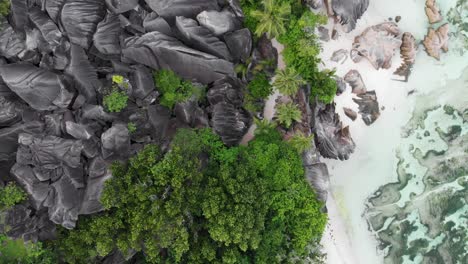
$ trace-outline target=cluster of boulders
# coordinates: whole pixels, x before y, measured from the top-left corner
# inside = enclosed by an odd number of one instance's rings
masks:
[[[30,198],[29,202],[10,210],[0,227],[7,225],[10,235],[27,239],[50,238],[54,223],[69,228],[74,228],[79,215],[96,213],[103,209],[99,201],[104,182],[112,176],[107,166],[114,161],[125,161],[146,144],[157,143],[165,149],[177,129],[183,127],[212,127],[227,145],[237,145],[252,123],[252,117],[242,106],[245,83],[236,77],[234,65],[241,62],[249,64],[249,69],[253,69],[264,57],[278,56],[267,49],[272,44],[266,39],[253,50],[251,32],[242,26],[243,14],[238,0],[148,0],[144,1],[132,0],[121,1],[107,0],[11,0],[11,15],[1,22],[0,48],[0,185],[14,179],[24,187]],[[194,98],[178,103],[171,109],[159,104],[160,92],[153,82],[153,70],[170,69],[186,80],[193,82],[195,87],[208,87],[207,102],[199,102]],[[103,105],[103,99],[113,87],[112,76],[123,76],[128,100],[127,107],[119,113],[111,113]],[[129,131],[130,122],[136,130]]]

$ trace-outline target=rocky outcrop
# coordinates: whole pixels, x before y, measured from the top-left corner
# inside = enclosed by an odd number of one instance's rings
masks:
[[[145,0],[149,7],[158,14],[163,17],[171,17],[182,16],[190,18],[193,18],[197,15],[203,11],[208,10],[219,10],[218,1],[216,0]]]
[[[329,4],[328,8],[329,10],[329,14],[332,14],[341,25],[343,25],[346,32],[349,32],[355,29],[357,21],[364,13],[367,9],[369,5],[369,0],[331,0],[331,5]]]
[[[119,156],[128,154],[128,150],[130,149],[130,138],[128,129],[126,125],[118,123],[120,124],[113,124],[112,127],[107,130],[101,135],[102,149],[103,157],[107,159],[109,157],[113,155]]]
[[[439,8],[437,5],[436,0],[426,0],[426,2],[425,11],[430,23],[433,24],[442,21],[442,16],[440,12]]]
[[[208,29],[214,34],[218,36],[224,35],[226,33],[231,32],[241,27],[241,23],[239,19],[231,12],[227,9],[225,9],[220,12],[214,10],[210,11],[204,11],[197,15],[197,19],[200,24],[204,27]]]
[[[449,23],[443,25],[436,30],[429,28],[428,34],[424,38],[423,44],[428,55],[437,59],[440,60],[441,50],[444,52],[448,52],[448,47],[449,35],[448,37],[449,29]]]
[[[98,23],[97,27],[96,32],[93,37],[93,44],[99,52],[105,55],[118,55],[121,53],[120,40],[120,35],[122,31],[119,18],[117,15],[108,13],[105,18],[105,19]]]
[[[357,94],[361,94],[366,93],[367,89],[360,74],[357,70],[351,70],[344,76],[344,80],[350,85],[352,89],[352,93]]]
[[[37,7],[35,7],[29,10],[29,17],[33,24],[38,28],[41,33],[43,38],[46,40],[49,45],[50,49],[54,50],[58,46],[60,45],[62,34],[59,30],[56,24],[44,13]]]
[[[260,67],[260,69],[271,76],[274,76],[278,63],[278,53],[277,49],[273,46],[271,41],[264,35],[259,38],[254,49],[252,53],[252,60],[248,66],[248,70],[247,79],[253,79],[254,71],[258,70],[257,67]]]
[[[123,56],[130,61],[143,64],[151,67],[155,69],[170,69],[179,74],[182,78],[190,80],[196,80],[206,84],[214,81],[226,75],[235,76],[234,67],[232,63],[214,56],[188,47],[182,44],[179,40],[156,31],[142,35],[141,37],[132,37],[125,40],[125,45],[123,51]]]
[[[138,4],[138,0],[105,0],[106,4],[108,9],[114,13],[118,14],[126,12],[135,8]]]
[[[407,81],[411,72],[412,66],[414,65],[418,48],[418,46],[414,37],[411,33],[407,32],[406,31],[403,35],[402,40],[402,44],[400,48],[400,52],[403,62],[402,64],[393,74],[405,77],[406,82]]]
[[[316,101],[313,111],[313,122],[312,130],[315,135],[314,139],[318,150],[323,157],[327,158],[343,160],[347,160],[352,153],[353,153],[356,146],[349,132],[349,127],[343,127],[338,114],[335,111],[335,105],[334,103],[326,105],[320,102]]]
[[[234,60],[238,62],[246,62],[250,56],[252,49],[252,35],[249,29],[244,28],[224,35],[224,40],[232,55]]]
[[[375,91],[368,91],[368,92],[361,94],[358,95],[359,99],[353,98],[353,101],[359,105],[359,112],[365,124],[369,126],[370,125],[374,123],[380,116],[380,110],[379,105]]]
[[[381,68],[388,69],[391,67],[391,61],[396,49],[401,46],[402,42],[399,38],[400,32],[396,23],[392,22],[386,22],[367,28],[363,33],[355,38],[351,53],[355,53],[352,57],[354,62],[359,62],[363,57],[369,60],[369,61],[377,70]]]
[[[59,108],[66,108],[71,102],[74,95],[65,89],[65,85],[60,76],[52,72],[27,64],[9,64],[0,66],[0,74],[4,81],[13,92],[14,92],[32,107],[37,110],[51,110]]]
[[[198,25],[197,21],[192,19],[178,16],[180,17],[176,17],[176,26],[181,35],[182,39],[187,45],[215,56],[222,59],[228,60],[232,60],[231,55],[225,43],[211,33],[211,31],[204,27]]]
[[[325,163],[320,162],[319,155],[315,148],[311,148],[303,153],[303,157],[302,158],[305,171],[305,175],[306,179],[315,191],[319,199],[325,203],[327,199],[328,193],[330,189],[330,182],[328,169]]]
[[[353,110],[349,108],[344,107],[343,109],[346,116],[348,117],[353,121],[355,121],[357,118],[357,113]]]
[[[337,90],[336,95],[338,95],[338,96],[345,92],[347,87],[346,83],[344,79],[340,77],[335,77],[335,78],[337,85]]]
[[[69,38],[71,43],[81,46],[83,48],[88,49],[92,41],[92,38],[96,30],[98,23],[104,18],[106,10],[104,1],[88,0],[66,0],[61,10],[61,15],[60,15],[62,24]]]
[[[237,78],[226,77],[215,82],[209,90],[207,96],[209,102],[212,107],[212,115],[211,124],[214,130],[221,138],[224,143],[229,146],[237,145],[247,132],[252,122],[252,117],[246,110],[242,108],[243,100],[243,94],[244,84]]]

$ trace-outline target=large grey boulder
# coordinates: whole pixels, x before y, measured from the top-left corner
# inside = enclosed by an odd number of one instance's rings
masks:
[[[252,35],[249,29],[245,28],[229,33],[225,34],[224,37],[226,44],[230,51],[235,61],[239,61],[246,62],[250,56],[252,49]]]
[[[15,99],[11,97],[0,96],[0,128],[10,126],[21,121],[23,116],[23,112],[27,109],[27,106],[22,103],[17,99]]]
[[[133,97],[137,98],[142,100],[146,98],[150,93],[155,91],[155,87],[152,72],[146,67],[142,65],[135,65],[134,70],[130,76],[130,80],[132,89],[132,93]]]
[[[34,7],[29,10],[29,17],[33,24],[38,28],[42,35],[49,45],[52,50],[55,50],[55,47],[59,46],[62,38],[62,34],[56,24],[50,19],[48,15],[41,11],[39,7]]]
[[[126,125],[118,123],[119,124],[113,124],[111,128],[110,128],[101,135],[103,158],[107,158],[113,155],[122,156],[127,156],[130,148],[130,137],[128,129]]]
[[[368,92],[361,94],[358,95],[359,98],[353,98],[353,101],[359,105],[359,112],[361,115],[364,122],[368,126],[372,124],[379,118],[380,114],[380,110],[379,105],[375,91],[368,91]]]
[[[147,111],[149,123],[150,123],[153,129],[153,133],[152,134],[153,138],[157,141],[159,141],[165,138],[166,136],[166,130],[168,129],[169,123],[171,116],[171,112],[168,108],[161,105],[150,105]]]
[[[211,86],[207,93],[207,97],[208,101],[211,105],[215,105],[219,103],[227,103],[238,107],[242,106],[243,102],[243,89],[245,88],[245,84],[241,82],[238,78],[226,77],[214,82]]]
[[[401,34],[397,24],[393,22],[385,22],[380,24],[369,27],[360,35],[355,38],[351,52],[354,56],[352,58],[354,62],[359,62],[362,58],[366,58],[377,70],[381,68],[389,69],[391,66],[392,59],[395,53],[395,50],[400,48],[402,42],[399,36]]]
[[[28,1],[20,0],[12,0],[10,1],[11,5],[10,11],[11,10],[12,25],[16,30],[20,31],[24,31],[26,24],[27,26],[28,20],[28,11],[27,13],[28,5]]]
[[[96,102],[96,92],[100,85],[97,75],[96,70],[91,64],[85,51],[82,47],[73,44],[71,45],[70,54],[71,59],[70,63],[66,69],[65,72],[71,76],[72,76],[80,93],[86,98],[88,103],[92,103]]]
[[[196,15],[205,10],[219,10],[218,1],[216,0],[145,0],[149,7],[158,14],[163,17],[169,17],[182,16],[192,18],[194,18]]]
[[[7,22],[0,23],[1,30],[0,33],[0,55],[1,55],[9,59],[15,59],[24,57],[26,52],[26,48],[25,39],[21,37],[21,35],[16,32]]]
[[[365,85],[361,75],[357,70],[350,70],[344,77],[344,81],[350,85],[352,89],[352,93],[357,94],[362,94],[367,92],[367,90],[366,85]]]
[[[220,59],[214,56],[188,47],[181,43],[179,40],[156,31],[142,35],[141,37],[130,37],[125,40],[125,46],[123,50],[123,55],[125,59],[152,67],[154,69],[171,69],[183,78],[189,80],[194,80],[206,84],[214,81],[226,75],[234,76],[234,65],[226,60]]]
[[[244,14],[240,3],[240,0],[227,0],[228,4],[232,11],[238,18],[242,19],[244,18]]]
[[[224,143],[228,146],[233,146],[238,144],[247,132],[252,122],[252,118],[248,111],[242,108],[235,107],[234,105],[227,103],[217,103],[213,108],[211,124],[213,129],[215,133],[219,135]]]
[[[61,10],[61,22],[71,42],[84,48],[88,49],[92,41],[92,38],[96,30],[97,24],[104,18],[106,7],[103,0],[67,0]]]
[[[110,179],[112,176],[111,172],[109,168],[110,164],[102,159],[102,157],[96,157],[89,163],[88,170],[88,176],[87,185],[85,190],[82,205],[81,203],[80,214],[91,214],[96,213],[104,209],[100,201],[101,195],[104,188],[104,184],[106,180]]]
[[[42,132],[44,128],[44,124],[40,122],[36,121],[31,121],[33,122],[29,122],[17,124],[10,127],[0,129],[0,161],[14,161],[16,158],[16,153],[18,146],[18,138],[19,134],[27,132],[28,133],[38,133]]]
[[[238,19],[232,12],[227,9],[225,9],[220,12],[213,10],[208,11],[204,11],[197,15],[197,19],[200,24],[204,27],[208,29],[214,34],[218,36],[224,35],[226,33],[231,32],[241,27],[241,23]]]
[[[152,12],[145,17],[143,21],[143,26],[146,32],[157,31],[169,36],[174,36],[174,35],[170,26],[166,20],[162,17],[158,16],[156,13]]]
[[[120,40],[120,36],[122,31],[118,15],[108,13],[105,18],[105,19],[98,23],[97,27],[96,32],[93,37],[93,43],[98,51],[105,55],[118,55],[121,53]]]
[[[355,29],[357,21],[364,13],[367,9],[369,5],[369,0],[331,0],[331,13],[338,19],[339,23],[344,26],[346,32],[349,32]]]
[[[47,1],[43,1],[45,9],[47,12],[49,16],[53,21],[58,22],[58,19],[60,15],[60,12],[62,8],[66,1],[67,0],[45,0]]]
[[[330,190],[330,182],[328,169],[326,164],[321,162],[319,153],[315,147],[313,147],[303,153],[302,156],[303,164],[305,172],[306,179],[317,194],[317,198],[325,203],[327,199],[328,193]]]
[[[356,146],[349,132],[349,127],[343,127],[338,114],[335,111],[335,105],[334,103],[326,105],[320,102],[316,101],[313,112],[313,127],[312,129],[315,134],[315,142],[320,154],[324,157],[334,159],[347,160],[352,153],[353,153]]]
[[[226,60],[232,60],[231,55],[225,43],[215,36],[214,36],[212,32],[206,28],[199,25],[198,22],[192,19],[179,16],[176,19],[176,27],[180,33],[182,39],[187,45],[192,47],[196,49],[210,54]]]
[[[65,124],[65,128],[67,133],[76,139],[83,140],[89,140],[94,134],[92,130],[88,127],[86,125],[80,124],[70,121],[66,121]]]
[[[29,64],[19,64],[0,65],[0,74],[4,81],[13,92],[14,92],[32,107],[37,110],[50,110],[67,107],[71,102],[74,95],[65,89],[65,85],[60,76],[50,71],[45,70]]]

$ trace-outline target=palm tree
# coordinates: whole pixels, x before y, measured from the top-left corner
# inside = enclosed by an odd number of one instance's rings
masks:
[[[257,127],[256,128],[254,134],[256,135],[267,134],[271,131],[276,128],[276,126],[275,122],[271,121],[270,121],[265,118],[261,120],[256,118],[254,118],[254,122]]]
[[[300,153],[302,153],[307,150],[312,146],[312,141],[314,137],[313,135],[307,136],[302,133],[303,132],[299,132],[296,134],[288,140],[288,143]]]
[[[284,70],[279,70],[276,75],[275,80],[273,85],[283,94],[289,96],[295,95],[297,92],[300,86],[305,84],[306,83],[298,73],[292,68],[289,67]]]
[[[284,127],[289,128],[292,124],[294,121],[299,122],[301,121],[302,114],[297,105],[292,103],[285,103],[277,105],[277,116],[279,123],[283,125]]]
[[[288,18],[291,12],[291,8],[290,4],[286,3],[279,3],[279,0],[263,0],[262,2],[264,9],[262,10],[255,10],[251,11],[250,15],[259,21],[256,29],[255,34],[260,37],[262,34],[266,33],[269,38],[274,38],[286,32],[286,29],[284,23]]]

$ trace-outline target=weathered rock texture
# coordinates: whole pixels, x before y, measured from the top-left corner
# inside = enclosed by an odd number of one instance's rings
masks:
[[[437,5],[436,0],[426,0],[426,2],[425,11],[430,23],[433,24],[442,21],[442,16],[440,12],[439,8]]]
[[[361,94],[366,93],[367,89],[365,84],[364,83],[360,74],[357,70],[350,70],[344,77],[344,81],[345,81],[350,85],[352,89],[352,93],[357,94]]]
[[[362,119],[366,125],[370,125],[374,123],[380,116],[380,112],[379,105],[375,91],[368,91],[368,92],[361,94],[358,95],[358,99],[353,98],[353,101],[359,105],[359,112],[361,115]]]
[[[377,70],[381,68],[387,69],[391,67],[391,61],[396,49],[400,47],[402,43],[399,37],[400,31],[396,23],[392,22],[385,22],[380,24],[367,28],[363,33],[355,38],[352,50],[352,58],[354,62],[359,62],[363,57],[369,60],[369,61]]]
[[[424,39],[423,44],[428,55],[437,59],[438,60],[440,59],[441,51],[448,52],[448,47],[449,35],[448,37],[449,29],[449,24],[444,24],[436,30],[429,28],[428,34],[426,35]]]
[[[402,44],[400,48],[400,52],[403,62],[402,64],[393,74],[405,77],[406,82],[407,81],[411,72],[412,66],[413,66],[415,62],[416,56],[418,50],[418,46],[414,37],[411,33],[407,32],[406,31],[403,35],[402,40]]]
[[[328,6],[329,14],[333,15],[339,23],[343,25],[346,32],[349,32],[355,29],[357,21],[364,13],[367,9],[369,5],[369,0],[330,0]]]

